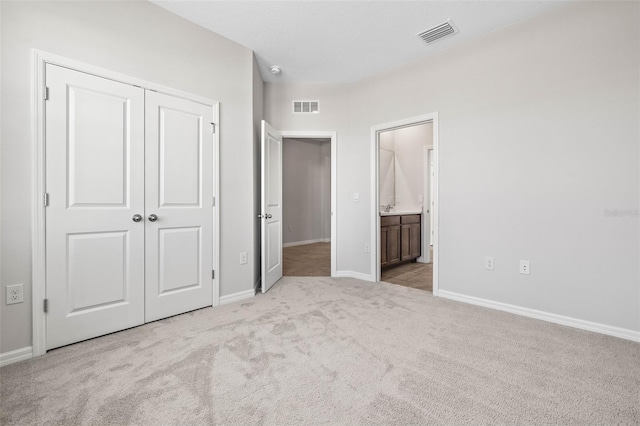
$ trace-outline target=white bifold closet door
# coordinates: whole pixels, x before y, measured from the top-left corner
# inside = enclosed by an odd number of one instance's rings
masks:
[[[212,285],[211,272],[213,243],[212,220],[213,167],[212,140],[209,124],[213,117],[212,107],[69,69],[48,64],[46,68],[46,83],[49,93],[45,111],[46,169],[46,186],[49,202],[46,212],[46,295],[48,302],[47,325],[47,349],[53,348],[124,329],[157,319],[212,305]]]

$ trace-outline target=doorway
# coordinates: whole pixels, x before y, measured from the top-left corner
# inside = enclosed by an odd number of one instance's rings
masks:
[[[372,152],[372,241],[376,241],[372,256],[372,275],[377,280],[438,293],[437,270],[438,266],[437,226],[438,222],[437,186],[437,156],[438,150],[437,113],[422,116],[376,126],[372,128],[373,147]]]
[[[283,138],[283,276],[331,276],[331,138]]]
[[[323,231],[321,236],[322,240],[317,242],[315,247],[309,246],[311,256],[326,259],[328,247],[329,255],[329,276],[336,276],[337,258],[337,213],[336,209],[337,197],[337,133],[333,131],[281,131],[282,136],[287,140],[294,140],[320,144],[321,160],[316,164],[321,168],[321,172],[317,173],[320,181],[325,182],[321,187],[320,206],[324,212],[320,226]],[[296,255],[296,245],[288,245],[286,255]],[[295,240],[292,236],[283,238],[284,243],[289,243]],[[288,233],[288,226],[285,222],[284,233]],[[284,204],[288,202],[285,197]],[[292,234],[296,233],[294,227]],[[304,242],[306,237],[302,237]],[[305,249],[303,245],[300,249]]]
[[[327,217],[329,218],[330,240],[330,272],[332,277],[336,275],[337,242],[336,237],[336,175],[336,132],[322,131],[279,131],[263,120],[262,124],[261,173],[261,210],[258,217],[261,221],[261,292],[266,293],[283,275],[283,236],[286,226],[282,223],[284,202],[283,195],[283,139],[307,140],[313,140],[325,147],[319,151],[324,153],[323,160],[318,162],[320,169],[330,170],[330,190],[328,198],[325,190],[325,197],[320,197],[321,203],[329,202],[330,208],[321,221],[320,229],[324,229],[325,237],[321,237],[326,241]],[[296,242],[307,243],[314,240],[298,240]],[[329,140],[329,146],[324,146],[325,140]],[[326,153],[327,147],[330,153],[327,160]],[[292,224],[292,235],[294,228]]]

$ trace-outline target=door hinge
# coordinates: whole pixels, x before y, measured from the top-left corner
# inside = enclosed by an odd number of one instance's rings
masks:
[[[44,207],[48,207],[49,205],[49,194],[46,192],[45,191],[43,200],[44,204]]]
[[[212,199],[212,206],[215,207],[216,203],[215,196],[213,196]]]
[[[216,132],[216,123],[212,122],[211,121],[212,129],[212,134],[215,134]]]
[[[43,307],[45,313],[48,313],[48,299],[45,298],[44,300]]]
[[[212,270],[212,279],[215,279],[215,270]]]
[[[49,88],[47,87],[45,87],[44,92],[44,101],[49,100]]]

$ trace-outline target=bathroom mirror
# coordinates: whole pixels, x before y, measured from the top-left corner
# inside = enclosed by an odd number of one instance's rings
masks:
[[[383,206],[391,205],[393,208],[395,197],[395,153],[388,149],[380,148],[379,155],[379,196],[380,204]]]

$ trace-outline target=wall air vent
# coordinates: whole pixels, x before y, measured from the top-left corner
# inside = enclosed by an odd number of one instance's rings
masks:
[[[293,113],[319,113],[319,101],[293,101]]]
[[[417,34],[426,44],[430,44],[438,40],[458,32],[458,30],[453,24],[450,20],[445,22],[432,28]]]

